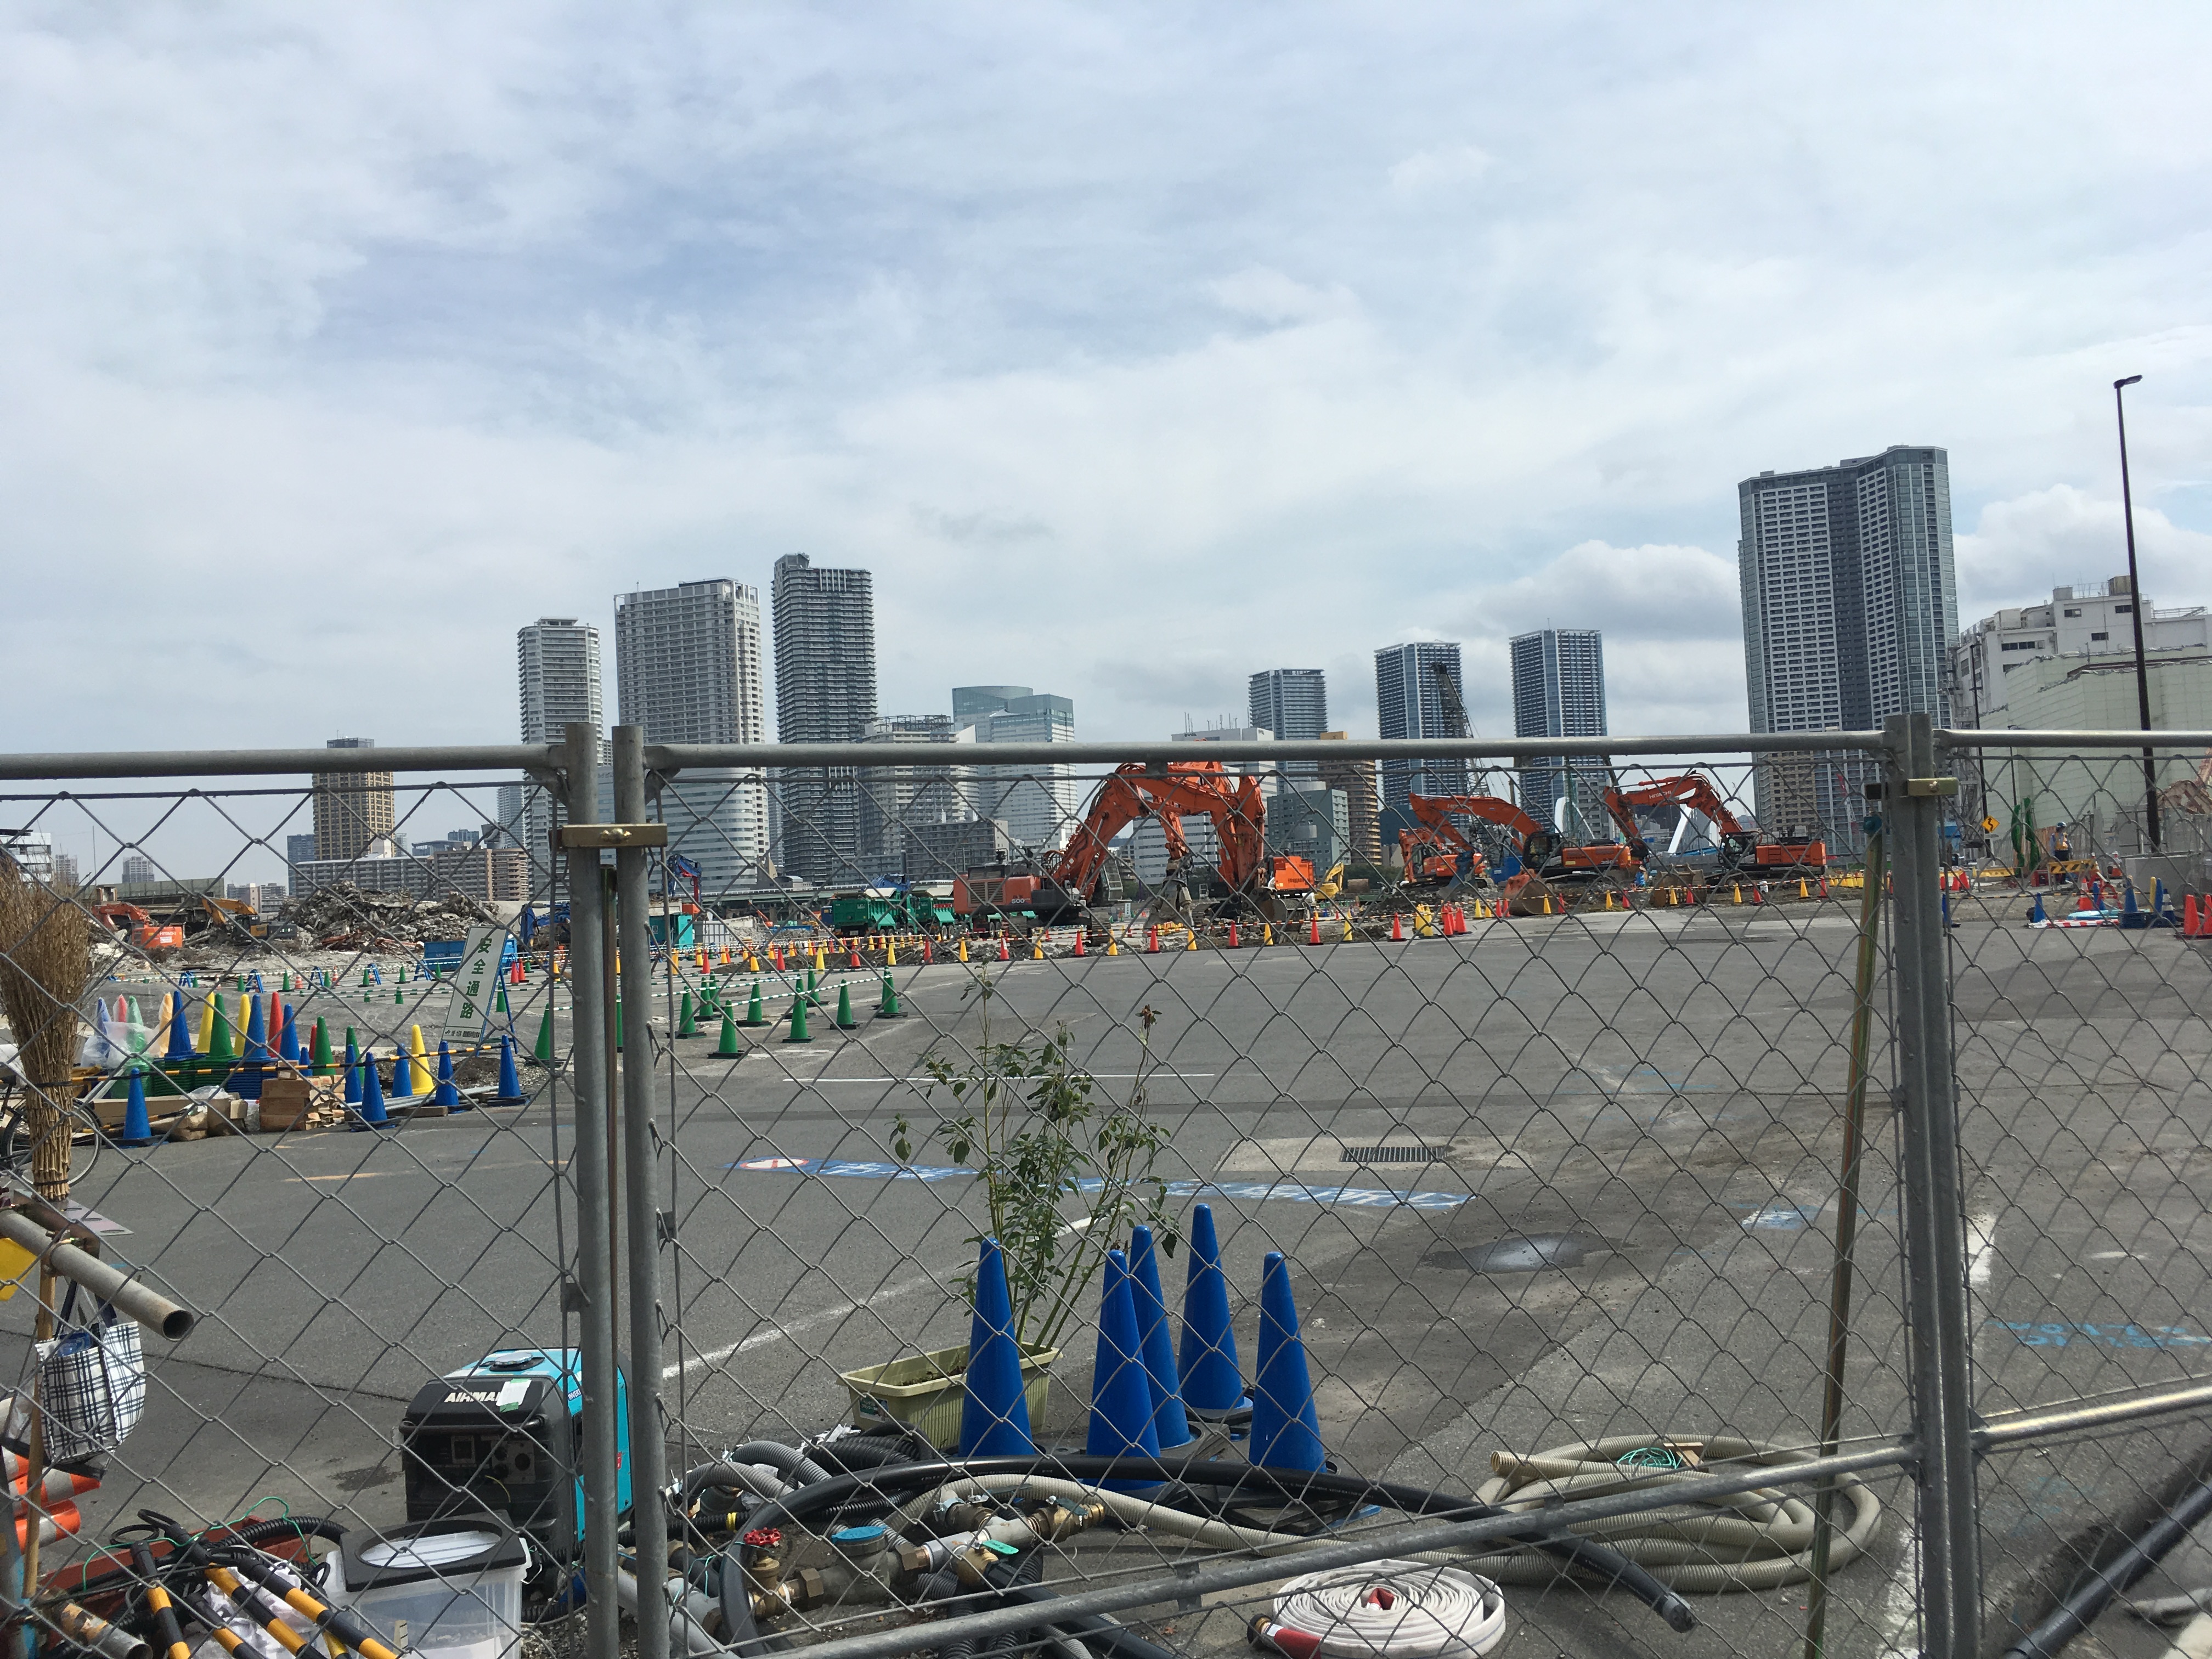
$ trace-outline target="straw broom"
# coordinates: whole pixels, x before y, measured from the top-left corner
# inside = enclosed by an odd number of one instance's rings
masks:
[[[77,1007],[90,979],[90,940],[87,915],[66,897],[0,860],[0,1000],[20,1048],[16,1065],[29,1086],[23,1125],[32,1145],[33,1188],[59,1212],[70,1193],[72,1154],[67,1109],[74,1091],[72,1068],[78,1042]],[[45,1471],[43,1419],[34,1380],[28,1447],[23,1583],[27,1598],[36,1594],[39,1583],[40,1526],[44,1509],[36,1498]],[[40,1342],[52,1340],[55,1274],[41,1262],[35,1335]]]

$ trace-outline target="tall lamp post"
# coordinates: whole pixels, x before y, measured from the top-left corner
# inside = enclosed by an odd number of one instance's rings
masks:
[[[2114,381],[2123,490],[2124,512],[2141,730],[2149,732],[2152,727],[2143,626],[2143,601],[2137,567],[2130,478],[2125,438],[2124,388],[2139,382],[2142,376],[2134,375]],[[2154,854],[2160,851],[2162,842],[2154,750],[2147,745],[2142,752],[2145,790],[2147,851]]]

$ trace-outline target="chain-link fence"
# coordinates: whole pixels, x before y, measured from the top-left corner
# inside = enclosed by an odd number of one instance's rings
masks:
[[[2165,737],[2154,763],[2081,734],[1945,733],[1903,720],[1881,734],[1510,743],[687,750],[579,730],[551,749],[12,759],[0,776],[97,782],[8,798],[0,970],[8,1016],[16,1406],[6,1433],[35,1622],[59,1640],[76,1605],[161,1642],[149,1583],[238,1641],[266,1641],[246,1573],[302,1567],[297,1596],[368,1620],[315,1638],[362,1652],[526,1640],[614,1653],[617,1608],[665,1579],[674,1613],[624,1626],[647,1657],[834,1642],[839,1653],[1412,1651],[1972,1653],[2033,1626],[2206,1473],[2200,1384],[2205,971],[2189,925],[2208,886],[2200,739]],[[167,1301],[71,1289],[92,1251]],[[424,1610],[424,1583],[460,1595],[476,1623]]]

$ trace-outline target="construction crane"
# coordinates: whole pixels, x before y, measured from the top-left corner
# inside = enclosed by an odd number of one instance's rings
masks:
[[[1179,822],[1185,817],[1204,817],[1212,823],[1219,850],[1216,874],[1231,907],[1248,908],[1273,919],[1282,919],[1285,899],[1296,907],[1310,902],[1316,884],[1312,860],[1291,856],[1268,857],[1265,845],[1265,807],[1257,778],[1230,772],[1218,761],[1171,761],[1156,772],[1143,763],[1125,763],[1103,781],[1067,847],[1046,865],[1042,880],[1027,899],[1033,914],[1047,924],[1083,915],[1097,902],[1113,837],[1139,819],[1157,816],[1163,828],[1171,883],[1184,884],[1191,854]]]
[[[1430,665],[1437,684],[1445,737],[1464,739],[1471,736],[1468,719],[1458,690],[1445,663],[1437,660]]]
[[[1826,843],[1817,839],[1763,840],[1755,831],[1747,829],[1729,809],[1714,783],[1701,773],[1693,772],[1653,780],[1631,787],[1608,787],[1603,798],[1607,811],[1638,863],[1648,858],[1650,850],[1633,813],[1633,808],[1667,805],[1698,811],[1711,822],[1717,838],[1723,870],[1826,867]]]

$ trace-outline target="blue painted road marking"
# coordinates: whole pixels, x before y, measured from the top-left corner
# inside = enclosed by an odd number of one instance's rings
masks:
[[[2072,1322],[2044,1322],[1989,1320],[1990,1325],[2011,1331],[2018,1341],[2026,1346],[2067,1346],[2076,1343],[2117,1348],[2159,1349],[2212,1345],[2212,1337],[2191,1334],[2186,1328],[2168,1326],[2141,1327],[2133,1323],[2102,1325]]]
[[[1402,1207],[1426,1211],[1450,1211],[1471,1200],[1472,1195],[1461,1193],[1310,1185],[1299,1182],[1176,1181],[1167,1183],[1167,1195],[1178,1198],[1216,1196],[1258,1201],[1285,1200],[1358,1207]],[[890,1162],[769,1157],[739,1161],[725,1167],[741,1172],[808,1174],[824,1176],[933,1182],[974,1176],[975,1171],[964,1166],[903,1165]],[[1079,1192],[1094,1193],[1103,1184],[1095,1177],[1077,1182]]]

